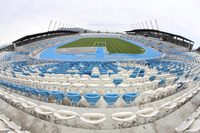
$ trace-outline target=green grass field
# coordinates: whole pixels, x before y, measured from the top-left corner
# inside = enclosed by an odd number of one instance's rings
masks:
[[[65,48],[82,47],[106,47],[107,51],[112,54],[112,53],[116,53],[133,54],[140,54],[144,53],[145,50],[143,48],[128,42],[117,38],[83,38],[78,40],[62,46],[58,47],[59,48]]]

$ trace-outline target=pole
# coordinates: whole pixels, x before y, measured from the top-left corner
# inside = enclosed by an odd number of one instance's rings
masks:
[[[52,23],[52,19],[49,24],[48,31],[49,31]]]
[[[69,31],[70,27],[70,24],[68,24],[67,28]]]
[[[67,30],[67,24],[65,24],[64,28]]]
[[[132,30],[133,30],[133,27],[134,26],[130,25]]]
[[[152,28],[153,30],[153,25],[151,19],[150,22]]]
[[[135,25],[133,24],[134,29],[136,29]]]
[[[136,29],[138,29],[138,27],[137,23],[135,23]]]
[[[141,26],[139,22],[138,23],[140,30],[141,28]]]
[[[158,24],[156,18],[155,20],[155,21],[157,28],[158,32],[159,30]]]
[[[53,32],[56,26],[57,22],[57,21],[54,23]]]
[[[60,28],[61,22],[60,22],[58,26],[57,30]]]
[[[147,28],[147,30],[148,28],[149,30],[148,25],[147,21],[145,21]]]
[[[141,24],[142,22],[143,29],[145,29],[143,22],[142,20]]]
[[[65,24],[66,23],[63,23],[62,28],[64,28]]]

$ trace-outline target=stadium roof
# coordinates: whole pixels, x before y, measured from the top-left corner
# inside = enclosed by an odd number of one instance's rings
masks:
[[[134,29],[136,30],[124,31],[127,32],[156,32],[168,35],[173,36],[177,36],[175,37],[181,38],[190,42],[194,43],[195,42],[189,39],[179,35],[166,32],[153,29]]]
[[[55,31],[51,31],[39,33],[34,34],[25,36],[14,41],[13,43],[17,43],[22,41],[27,40],[31,38],[34,38],[38,36],[44,36],[54,34],[70,34],[68,33],[73,34],[79,33],[75,31],[63,30],[57,30]]]

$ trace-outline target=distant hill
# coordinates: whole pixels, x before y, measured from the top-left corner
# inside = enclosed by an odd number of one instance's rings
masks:
[[[57,30],[65,30],[76,31],[82,33],[94,33],[96,31],[93,31],[86,29],[75,27],[73,28],[60,28]]]

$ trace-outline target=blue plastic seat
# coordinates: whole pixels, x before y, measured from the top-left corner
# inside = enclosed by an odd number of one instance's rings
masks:
[[[145,74],[143,73],[139,73],[138,77],[139,76],[140,77],[144,77]]]
[[[30,92],[30,91],[29,87],[23,86],[21,86],[21,91],[25,93],[25,94],[29,94]]]
[[[36,94],[37,96],[37,92],[36,89],[30,88],[29,87],[29,92],[30,94],[35,96]]]
[[[91,78],[99,78],[99,75],[95,74],[91,74]]]
[[[130,78],[136,78],[138,76],[136,75],[138,74],[134,73],[130,75]]]
[[[81,95],[78,93],[74,92],[70,92],[66,94],[67,97],[70,101],[72,105],[77,105],[81,99]]]
[[[115,104],[115,103],[118,99],[120,96],[119,94],[113,93],[107,93],[109,94],[105,94],[103,97],[106,102],[108,105],[112,105]]]
[[[199,77],[197,76],[192,80],[195,81],[199,79]]]
[[[154,81],[156,77],[157,76],[152,76],[148,79],[151,81]]]
[[[161,75],[162,73],[163,72],[158,72],[157,75]]]
[[[96,93],[88,93],[84,95],[84,96],[86,100],[91,106],[95,106],[98,101],[99,101],[100,97],[100,95]]]
[[[165,79],[161,79],[159,83],[158,84],[159,86],[163,86],[165,83]]]
[[[37,95],[39,95],[43,97],[44,97],[44,98],[47,103],[49,94],[50,93],[46,90],[38,89],[34,90],[36,91]]]
[[[122,83],[123,79],[119,78],[117,78],[113,80],[113,82],[116,86]]]
[[[130,104],[135,100],[138,95],[138,93],[134,92],[130,93],[127,93],[122,96],[122,97],[126,104]]]
[[[16,91],[21,91],[20,86],[16,84],[10,83],[8,83],[8,87],[14,89]]]
[[[60,103],[63,99],[64,97],[64,93],[59,91],[52,91],[48,93],[50,94],[49,95],[53,96],[56,100],[56,102]]]
[[[143,69],[141,69],[138,76],[140,77],[144,77],[145,73],[145,70]]]
[[[23,92],[25,91],[23,90],[27,87],[25,86],[19,85],[20,91]]]

